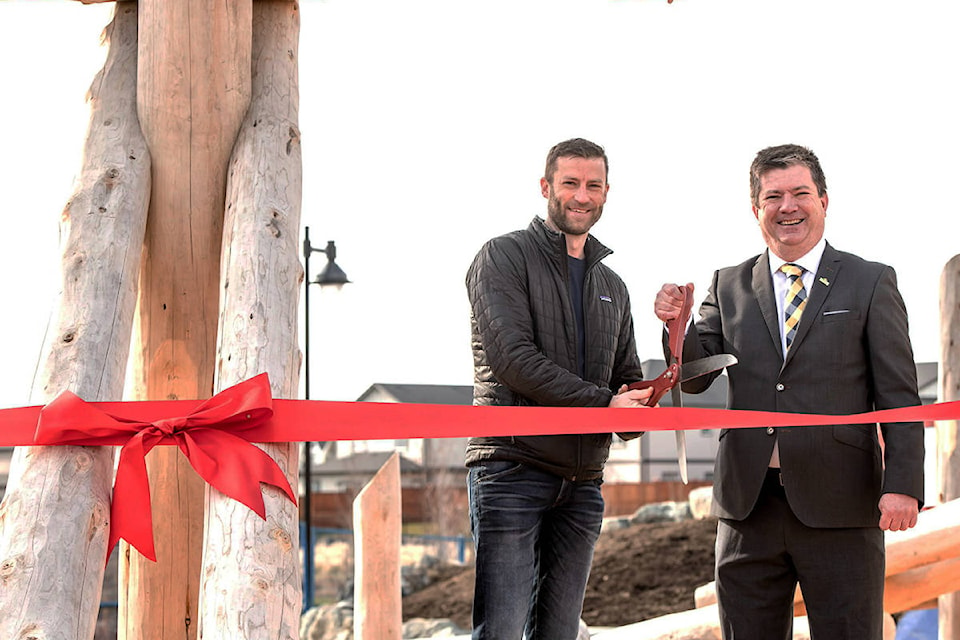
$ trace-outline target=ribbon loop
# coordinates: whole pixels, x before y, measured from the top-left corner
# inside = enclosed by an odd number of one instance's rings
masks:
[[[108,554],[122,537],[144,556],[155,561],[149,483],[144,456],[154,447],[170,439],[174,440],[195,470],[207,483],[265,517],[260,482],[276,486],[296,505],[297,500],[284,473],[273,459],[237,433],[254,429],[269,421],[274,413],[267,374],[261,374],[224,390],[202,403],[185,415],[166,416],[145,421],[113,415],[69,392],[62,393],[39,412],[34,444],[53,445],[114,446],[122,444],[114,488]]]

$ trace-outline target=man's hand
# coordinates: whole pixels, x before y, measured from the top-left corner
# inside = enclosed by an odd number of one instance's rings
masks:
[[[622,385],[616,394],[611,399],[608,406],[612,408],[623,408],[646,407],[646,401],[649,400],[653,393],[653,389],[648,387],[640,390],[629,390],[627,385]]]
[[[917,499],[907,495],[892,493],[886,493],[881,496],[879,503],[881,514],[879,525],[882,530],[899,531],[904,531],[913,527],[917,524],[919,507]]]
[[[654,310],[657,317],[664,322],[675,319],[679,316],[683,306],[684,298],[682,291],[682,285],[668,283],[663,285],[657,294],[654,305]],[[689,296],[693,294],[693,283],[686,284]]]

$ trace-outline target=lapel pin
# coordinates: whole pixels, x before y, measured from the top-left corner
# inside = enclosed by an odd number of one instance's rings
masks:
[[[819,280],[819,282],[826,286],[829,286],[830,284],[827,278],[825,277],[820,277]]]

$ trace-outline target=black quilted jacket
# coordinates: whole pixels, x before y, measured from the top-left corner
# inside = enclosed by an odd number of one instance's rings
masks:
[[[619,385],[642,379],[627,289],[620,277],[599,261],[612,252],[590,235],[585,246],[587,265],[583,296],[586,343],[585,380],[578,375],[575,321],[568,288],[565,239],[536,216],[528,228],[495,238],[483,245],[468,271],[466,284],[471,306],[472,344],[475,371],[474,405],[521,405],[606,407]],[[576,481],[601,479],[611,440],[611,434],[538,436],[470,438],[466,453],[467,466],[485,460],[517,460]]]

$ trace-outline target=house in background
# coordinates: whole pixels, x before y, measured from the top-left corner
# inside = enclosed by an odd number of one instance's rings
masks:
[[[467,437],[455,438],[366,440],[330,442],[313,450],[312,484],[317,493],[336,492],[361,488],[394,452],[400,453],[402,483],[404,487],[447,486],[465,486],[464,454]],[[363,402],[471,405],[473,398],[473,386],[373,383],[357,400]]]
[[[401,454],[401,464],[409,463],[411,471],[404,474],[405,486],[420,486],[425,483],[464,485],[466,476],[463,460],[467,437],[458,438],[346,441],[327,443],[322,458],[314,455],[313,482],[315,492],[340,491],[367,481],[378,469],[372,466],[395,451]],[[648,432],[641,438],[625,441],[615,437],[605,471],[605,483],[630,483],[680,480],[674,431]],[[472,405],[472,386],[460,386],[374,383],[359,397],[357,401]],[[688,431],[687,442],[689,478],[693,481],[711,480],[717,445],[717,430]],[[726,377],[722,376],[705,393],[694,395],[684,395],[684,406],[723,408],[726,402]],[[642,363],[644,373],[651,378],[660,374],[665,368],[664,360],[649,360]],[[661,406],[670,406],[671,400],[668,395],[660,402]]]

